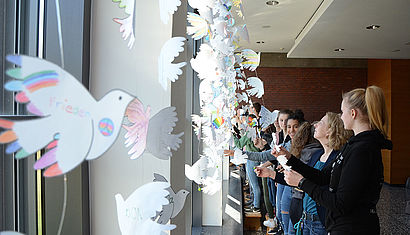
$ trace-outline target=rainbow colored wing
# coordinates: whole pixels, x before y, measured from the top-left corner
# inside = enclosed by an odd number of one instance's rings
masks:
[[[210,33],[209,28],[209,26],[207,22],[204,18],[197,14],[189,12],[188,15],[188,22],[192,25],[187,27],[187,32],[189,35],[193,35],[193,39],[196,40],[200,39],[206,36]]]
[[[245,60],[246,61],[241,62],[241,65],[245,68],[250,70],[251,71],[255,71],[258,66],[259,66],[260,62],[260,53],[257,53],[250,49],[243,49],[241,55]]]

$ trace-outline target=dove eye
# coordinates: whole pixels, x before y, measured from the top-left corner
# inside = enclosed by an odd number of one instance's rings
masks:
[[[119,96],[119,100],[122,100],[122,96]]]

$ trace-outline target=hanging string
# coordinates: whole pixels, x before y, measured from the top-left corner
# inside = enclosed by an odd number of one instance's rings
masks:
[[[56,11],[57,23],[58,35],[59,41],[59,45],[61,61],[61,66],[64,70],[64,57],[63,44],[62,31],[61,22],[60,7],[59,0],[55,0]],[[63,225],[66,211],[67,201],[67,177],[65,173],[64,176],[64,189],[63,206],[62,213],[58,230],[57,235],[60,235],[62,230]]]

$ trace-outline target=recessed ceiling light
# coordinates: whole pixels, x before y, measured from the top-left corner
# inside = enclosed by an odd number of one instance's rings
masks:
[[[396,50],[392,50],[392,52],[399,52],[401,50],[397,49]]]
[[[333,50],[336,52],[340,52],[346,50],[342,48],[337,48]]]
[[[255,43],[262,44],[266,42],[263,41],[258,41]]]
[[[286,49],[282,47],[282,48],[279,49],[283,51],[284,49]]]
[[[262,26],[262,28],[271,28],[271,26],[269,25],[266,25]]]
[[[278,5],[280,3],[277,1],[270,1],[272,0],[266,2],[266,4],[270,6]]]
[[[371,30],[375,30],[381,27],[380,25],[370,25],[366,27],[366,29]]]

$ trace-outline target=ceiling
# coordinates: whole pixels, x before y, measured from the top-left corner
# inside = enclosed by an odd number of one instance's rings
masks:
[[[241,47],[250,48],[258,52],[274,52],[287,53],[288,58],[374,58],[397,59],[410,59],[410,0],[276,0],[280,4],[271,6],[266,4],[267,0],[242,0],[244,11],[244,19],[236,17],[237,24],[247,24],[251,43],[241,42]],[[365,29],[371,25],[380,25],[379,29]],[[336,52],[336,48],[342,48],[342,51]],[[261,41],[265,43],[256,43]]]

